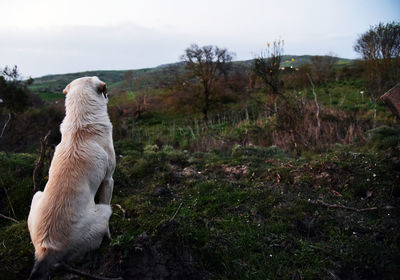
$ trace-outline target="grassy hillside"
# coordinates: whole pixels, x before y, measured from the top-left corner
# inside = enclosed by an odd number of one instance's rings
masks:
[[[124,73],[129,70],[119,70],[113,71],[100,70],[96,71],[92,71],[72,73],[67,74],[51,75],[35,78],[34,83],[29,88],[32,92],[41,94],[43,98],[51,97],[43,94],[54,93],[60,94],[67,84],[74,79],[85,76],[98,76],[101,80],[105,81],[110,89],[116,86],[120,86],[123,79]],[[144,69],[132,70],[133,78],[136,79],[142,79],[141,85],[134,85],[134,90],[135,90],[145,87],[154,87],[156,82],[161,79],[169,76],[168,67],[175,65],[179,67],[179,63],[161,65],[157,67]],[[312,56],[308,55],[298,56],[284,55],[282,58],[282,66],[288,66],[299,67],[310,62]],[[233,67],[246,71],[250,71],[252,64],[252,60],[248,60],[244,61],[237,61],[233,62]],[[337,64],[342,66],[351,63],[352,60],[340,58]],[[292,62],[292,58],[295,60]]]
[[[382,137],[377,130],[366,147],[338,146],[325,153],[308,153],[298,158],[275,147],[247,147],[238,145],[230,149],[193,153],[166,145],[161,148],[155,145],[142,146],[141,142],[126,140],[115,143],[118,162],[116,170],[111,222],[112,243],[105,242],[99,250],[73,265],[96,274],[122,276],[127,279],[204,279],[396,279],[399,271],[399,206],[400,188],[398,164],[399,151],[382,144]],[[0,183],[2,191],[7,190],[9,201],[3,199],[2,212],[18,219],[18,223],[0,219],[0,272],[3,279],[26,279],[33,263],[33,248],[30,242],[25,220],[28,214],[32,185],[31,181],[32,164],[37,155],[13,154],[9,157],[0,152],[2,179]]]
[[[279,124],[280,113],[267,119],[262,111],[250,111],[248,120],[242,110],[239,115],[220,114],[205,124],[195,117],[191,118],[174,117],[153,113],[146,114],[133,125],[127,121],[125,129],[135,133],[115,142],[117,161],[110,225],[113,242],[104,241],[101,248],[72,265],[96,275],[122,276],[126,279],[395,279],[400,269],[399,225],[400,187],[400,127],[384,126],[371,130],[351,145],[336,144],[318,151],[305,149],[299,154],[268,145]],[[32,193],[32,172],[39,155],[35,153],[0,154],[0,186],[1,212],[19,222],[0,219],[0,273],[4,279],[26,279],[33,264],[33,250],[26,223]],[[371,115],[359,115],[363,110],[369,111],[370,101],[360,99],[357,85],[332,84],[328,87],[316,89],[321,94],[320,103],[327,107],[321,114],[323,128],[327,123],[336,125],[335,134],[343,134],[337,142],[346,143],[351,125],[371,127]],[[45,161],[43,174],[39,179],[41,189],[45,185],[50,161],[49,155]],[[344,109],[336,116],[329,107],[331,102]],[[290,107],[282,107],[282,114],[293,116]],[[284,136],[276,135],[283,142],[291,137],[289,132]],[[58,271],[55,279],[64,279],[66,273]],[[355,111],[357,121],[345,114]],[[114,130],[122,129],[114,120]],[[380,118],[386,116],[380,111]]]
[[[342,66],[352,64],[351,60],[341,59],[327,76],[318,78],[317,72],[288,69],[282,72],[281,94],[274,102],[263,85],[249,86],[251,60],[234,62],[233,67],[242,71],[217,82],[206,122],[201,114],[201,87],[193,81],[176,83],[173,87],[165,86],[174,74],[169,64],[149,69],[132,70],[132,84],[128,90],[122,81],[125,71],[99,71],[47,76],[36,79],[30,89],[48,101],[65,98],[60,92],[71,80],[83,76],[97,75],[108,84],[111,94],[108,110],[113,126],[113,135],[117,164],[115,172],[110,227],[113,240],[103,242],[100,248],[72,264],[76,268],[101,276],[121,276],[125,279],[360,279],[397,279],[400,272],[400,128],[383,104],[370,99],[359,68]],[[32,196],[32,174],[39,157],[39,139],[50,130],[49,146],[44,158],[43,172],[36,177],[40,190],[44,188],[55,145],[60,142],[59,125],[64,115],[62,102],[49,102],[14,116],[0,144],[7,152],[0,152],[0,279],[27,279],[33,264],[34,250],[29,237],[26,221]],[[285,56],[282,64],[296,68],[310,62],[310,56]],[[54,274],[54,279],[71,279],[68,274],[58,269]],[[308,78],[309,72],[314,75],[317,104]]]
[[[98,76],[102,80],[106,81],[112,87],[113,84],[121,82],[123,75],[125,71],[110,71],[100,70],[98,71],[93,71],[81,72],[65,74],[53,75],[49,75],[41,77],[35,79],[33,84],[29,86],[30,90],[35,93],[53,93],[60,94],[67,84],[73,80],[80,77],[89,76]],[[147,69],[141,70],[136,70],[136,73],[146,73]]]

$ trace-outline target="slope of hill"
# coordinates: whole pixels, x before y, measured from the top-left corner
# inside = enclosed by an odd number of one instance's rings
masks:
[[[143,103],[157,104],[137,117],[135,110],[140,110],[140,95],[122,92],[111,99],[108,108],[113,127],[113,138],[116,154],[115,185],[111,204],[113,211],[110,221],[112,240],[71,265],[90,274],[130,279],[399,279],[400,242],[400,128],[381,103],[374,104],[365,92],[364,80],[349,66],[348,72],[318,84],[312,89],[304,71],[291,71],[285,78],[303,75],[305,83],[293,84],[288,93],[273,104],[262,88],[247,89],[247,83],[238,89],[228,88],[231,84],[222,82],[221,88],[241,98],[222,98],[215,103],[205,123],[195,98],[183,99],[195,91],[190,87],[172,93],[161,89],[142,93]],[[59,125],[64,115],[61,104],[49,104],[14,116],[0,142],[0,279],[27,279],[33,265],[34,252],[26,223],[32,197],[32,175],[40,159],[44,159],[41,173],[34,179],[41,190],[48,181],[48,172],[55,146],[60,140]],[[39,77],[31,88],[41,96],[65,98],[60,92],[71,79],[95,74],[108,83],[109,88],[125,86],[125,71],[92,71]],[[176,72],[171,65],[183,69],[182,64],[169,64],[147,69],[133,70],[129,76],[130,88],[156,87],[172,80]],[[311,56],[284,56],[282,65],[297,67],[310,62]],[[40,138],[51,130],[47,153],[39,153]],[[247,71],[251,70],[252,60],[234,62],[233,70]],[[71,277],[62,271],[55,271],[54,280]],[[351,64],[352,60],[340,59],[334,69]],[[189,109],[179,109],[187,104]]]
[[[86,76],[98,76],[102,80],[106,81],[110,87],[114,84],[121,82],[124,74],[128,70],[109,70],[111,71],[103,70],[96,71],[91,71],[71,73],[64,74],[50,75],[42,76],[44,77],[35,78],[34,83],[28,88],[35,93],[61,93],[67,84],[74,79]],[[146,69],[134,70],[133,73],[137,75],[141,75],[145,73],[154,71],[155,68],[151,69]]]
[[[85,76],[98,76],[101,80],[105,81],[110,89],[121,84],[123,79],[124,73],[130,70],[94,70],[96,71],[91,71],[52,75],[48,75],[41,77],[35,78],[34,83],[29,88],[32,92],[42,94],[57,93],[61,93],[62,91],[69,82],[77,78]],[[177,66],[179,69],[183,64],[178,62],[178,63],[165,64],[152,68],[139,69],[135,70],[131,70],[133,79],[139,78],[142,80],[141,87],[146,86],[154,87],[154,81],[171,74],[168,73],[170,66]],[[311,55],[303,55],[299,56],[293,55],[284,55],[282,58],[282,66],[289,66],[298,67],[311,62]],[[233,61],[233,68],[240,68],[246,71],[250,71],[253,60],[246,60],[242,61]],[[343,66],[352,62],[352,59],[339,58],[338,64]]]

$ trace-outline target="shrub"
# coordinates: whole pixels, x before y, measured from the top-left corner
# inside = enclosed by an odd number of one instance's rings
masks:
[[[261,158],[278,158],[287,157],[287,155],[283,150],[276,146],[265,147],[253,146],[247,147],[243,147],[239,145],[235,145],[232,150],[232,156],[236,157],[241,156],[247,156]]]
[[[186,158],[184,152],[177,150],[176,151],[173,147],[169,145],[164,145],[166,146],[163,146],[161,151],[162,157],[166,160],[170,161],[172,163],[184,163]]]
[[[153,145],[149,144],[150,145],[147,145],[144,147],[144,151],[145,155],[150,155],[154,154],[158,151],[158,147],[157,145]]]
[[[29,212],[29,208],[32,196],[32,191],[33,187],[32,176],[35,158],[34,156],[27,154],[12,154],[7,157],[4,153],[0,153],[0,198],[0,212],[12,217],[15,215],[18,219],[25,218]],[[42,189],[44,186],[40,186]]]
[[[149,173],[150,169],[150,163],[145,159],[140,159],[129,169],[129,173],[131,177],[132,176],[139,178],[146,176]]]
[[[141,143],[130,139],[124,139],[117,142],[114,142],[114,146],[116,154],[127,154],[133,152],[141,152],[143,148]]]
[[[390,148],[394,148],[400,145],[400,126],[391,127],[384,125],[370,130],[367,133],[369,139],[368,140],[369,145],[377,149],[382,149],[382,150]]]

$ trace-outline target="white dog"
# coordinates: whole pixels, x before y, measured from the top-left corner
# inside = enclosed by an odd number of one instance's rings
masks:
[[[61,142],[56,148],[49,172],[49,179],[43,192],[38,191],[33,197],[28,220],[28,226],[33,244],[35,248],[35,264],[31,273],[30,279],[46,279],[51,269],[57,264],[81,255],[100,246],[104,235],[110,238],[109,225],[109,220],[111,213],[110,203],[113,189],[113,180],[112,176],[115,168],[115,156],[112,138],[112,126],[107,111],[107,105],[106,84],[95,77],[84,77],[72,81],[63,91],[66,95],[65,107],[66,114],[60,128],[62,136]],[[98,204],[95,204],[95,196],[98,191]]]

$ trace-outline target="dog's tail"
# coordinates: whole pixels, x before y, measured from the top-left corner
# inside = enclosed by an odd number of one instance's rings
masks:
[[[35,263],[32,270],[28,280],[41,280],[48,279],[48,277],[50,273],[54,268],[58,261],[57,260],[54,255],[47,255],[43,257],[43,258],[35,260]]]

